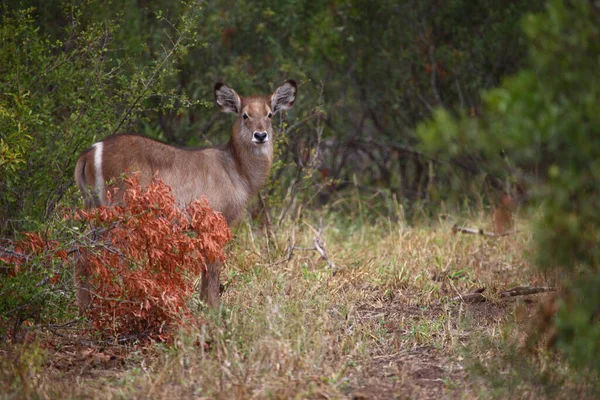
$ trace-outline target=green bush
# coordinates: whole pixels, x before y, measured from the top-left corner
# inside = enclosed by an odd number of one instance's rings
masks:
[[[61,1],[8,0],[0,10],[1,29],[0,59],[3,71],[0,83],[0,235],[34,227],[48,218],[61,200],[70,199],[71,173],[77,153],[99,139],[116,132],[137,131],[181,146],[224,143],[231,129],[231,121],[205,105],[212,104],[212,88],[215,81],[224,80],[241,93],[268,92],[285,79],[294,78],[301,84],[297,104],[281,128],[286,130],[278,148],[278,160],[269,193],[277,205],[287,192],[298,194],[300,188],[326,187],[328,192],[306,197],[307,204],[358,188],[366,197],[382,190],[390,194],[383,204],[395,196],[410,209],[410,202],[428,197],[436,182],[442,193],[449,176],[437,163],[417,150],[419,140],[412,128],[438,105],[460,104],[475,113],[480,107],[479,90],[497,84],[501,77],[516,70],[524,52],[515,23],[526,11],[540,7],[532,1],[514,1],[508,6],[489,0],[456,0],[444,3],[428,0],[412,3],[381,1],[376,8],[362,0],[336,2],[285,0],[277,3],[222,0],[210,2],[151,0],[140,3],[132,0],[67,2]],[[481,165],[458,163],[452,166],[459,170],[480,170]]]
[[[484,93],[484,116],[478,120],[464,114],[456,119],[447,111],[438,111],[433,120],[420,126],[418,132],[427,150],[455,158],[467,158],[485,160],[488,170],[525,183],[529,186],[532,200],[543,208],[543,216],[537,223],[536,236],[538,265],[561,271],[562,283],[569,293],[564,298],[556,319],[558,330],[557,345],[575,364],[594,368],[600,374],[600,321],[597,316],[600,309],[600,129],[600,76],[598,72],[600,55],[600,10],[596,2],[581,0],[553,0],[548,2],[544,13],[527,15],[522,24],[529,40],[529,66],[503,82],[502,86]]]
[[[72,172],[78,153],[99,139],[113,133],[125,131],[138,125],[144,117],[143,110],[152,110],[150,100],[157,97],[169,99],[160,104],[161,109],[194,105],[182,94],[177,94],[165,89],[168,78],[176,74],[178,62],[196,42],[191,32],[200,10],[182,1],[175,19],[169,20],[158,10],[150,13],[157,22],[154,29],[137,35],[132,39],[126,36],[132,21],[115,11],[96,14],[103,7],[92,1],[87,1],[76,7],[67,2],[54,4],[55,19],[69,22],[51,33],[40,21],[49,10],[3,6],[0,10],[0,63],[2,67],[0,84],[0,236],[24,229],[31,230],[49,218],[73,185]]]
[[[70,271],[67,251],[55,240],[48,240],[37,234],[29,234],[21,240],[15,242],[6,240],[0,241],[0,341],[6,340],[19,341],[23,339],[24,325],[38,324],[42,323],[46,324],[62,320],[70,313],[68,305],[73,301],[70,280],[71,275]]]

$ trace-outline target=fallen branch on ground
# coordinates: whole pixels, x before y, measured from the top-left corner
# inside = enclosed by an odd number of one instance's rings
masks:
[[[529,295],[547,292],[552,292],[557,290],[553,287],[541,287],[523,286],[519,286],[508,290],[501,292],[499,297],[503,298]],[[457,292],[459,295],[451,299],[451,301],[461,301],[471,303],[476,303],[483,302],[487,301],[487,297],[483,295],[485,288],[479,288],[474,292],[465,294],[461,294]]]
[[[502,233],[487,232],[480,228],[476,228],[462,227],[455,224],[452,229],[453,233],[475,234],[490,237],[499,237],[506,236],[518,233],[518,230],[507,231]]]
[[[539,287],[523,286],[519,286],[506,291],[500,293],[500,298],[513,297],[518,296],[522,296],[540,293],[547,292],[555,291],[557,289],[553,287]]]

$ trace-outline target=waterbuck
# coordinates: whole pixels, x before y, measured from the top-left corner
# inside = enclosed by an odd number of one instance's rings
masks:
[[[222,83],[217,83],[214,88],[215,101],[222,111],[236,114],[230,141],[222,146],[188,149],[177,148],[143,136],[131,134],[121,134],[110,136],[87,149],[80,155],[75,168],[75,180],[84,198],[86,209],[109,204],[107,197],[107,182],[116,180],[126,172],[137,173],[142,186],[148,185],[155,175],[171,188],[178,207],[183,208],[191,202],[205,195],[213,209],[223,214],[230,226],[239,218],[249,201],[266,184],[273,161],[273,135],[272,118],[277,112],[291,108],[296,98],[297,88],[295,81],[288,80],[270,95],[241,97],[230,87]],[[221,265],[217,262],[209,265],[206,272],[202,274],[201,297],[211,306],[217,306],[219,301],[219,277]],[[89,302],[89,290],[84,287],[78,290],[78,297],[85,307]],[[85,282],[78,282],[78,287],[85,286]],[[118,194],[114,201],[120,200]]]

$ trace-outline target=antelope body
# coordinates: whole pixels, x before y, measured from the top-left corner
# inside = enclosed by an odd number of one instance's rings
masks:
[[[178,207],[183,208],[191,202],[205,195],[214,211],[222,212],[230,226],[238,219],[250,200],[266,184],[272,164],[273,156],[273,137],[272,118],[277,112],[291,108],[295,100],[297,87],[293,80],[288,80],[271,95],[240,97],[233,89],[222,83],[217,83],[214,88],[215,100],[222,111],[237,114],[230,141],[222,146],[192,149],[181,149],[136,134],[123,134],[111,136],[91,146],[80,155],[75,168],[75,180],[84,197],[86,209],[110,204],[120,200],[123,190],[118,190],[116,198],[110,203],[107,198],[108,182],[116,182],[126,172],[138,174],[142,186],[148,185],[155,175],[171,188]],[[202,277],[201,295],[212,306],[218,305],[220,264],[209,265],[208,271]],[[78,296],[83,303],[89,302],[89,295],[80,292]],[[86,286],[80,281],[78,286]]]

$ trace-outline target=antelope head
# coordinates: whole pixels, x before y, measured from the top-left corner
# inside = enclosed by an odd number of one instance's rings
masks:
[[[231,88],[223,83],[216,83],[214,90],[216,103],[222,111],[237,114],[237,119],[233,127],[232,144],[239,149],[248,149],[256,155],[272,155],[273,143],[273,135],[272,118],[277,112],[291,108],[296,98],[297,86],[295,80],[288,80],[270,96],[255,96],[241,97]]]

